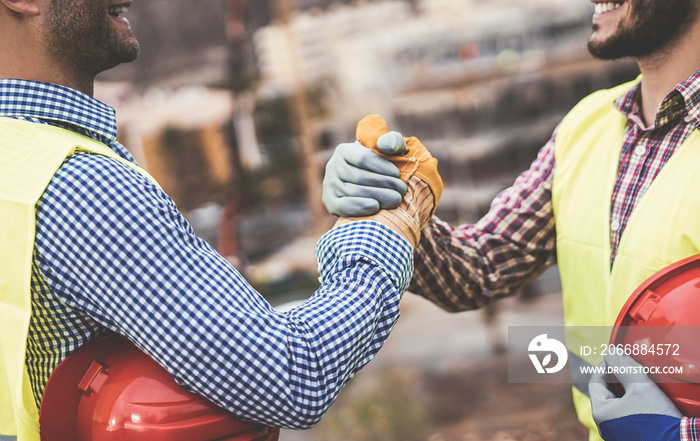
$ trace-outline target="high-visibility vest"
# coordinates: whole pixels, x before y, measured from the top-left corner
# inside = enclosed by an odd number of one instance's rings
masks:
[[[38,412],[25,364],[26,344],[31,312],[31,295],[30,291],[31,271],[35,234],[35,206],[54,175],[67,157],[79,151],[102,155],[120,162],[144,174],[153,180],[145,171],[119,156],[107,146],[89,138],[62,128],[5,118],[0,118],[0,201],[0,295],[0,434],[17,436],[19,441],[40,441]]]
[[[580,102],[563,120],[556,137],[554,178],[552,192],[556,231],[558,263],[562,284],[565,326],[570,327],[593,326],[612,326],[624,303],[640,284],[657,271],[681,259],[700,252],[700,191],[700,140],[696,129],[666,163],[631,214],[621,239],[614,263],[610,268],[610,207],[623,141],[626,119],[614,106],[612,102],[632,87],[633,82],[608,90],[596,92]],[[601,440],[591,416],[590,401],[580,390],[574,389],[574,401],[579,418],[590,429],[590,440]],[[590,363],[602,361],[600,357]]]

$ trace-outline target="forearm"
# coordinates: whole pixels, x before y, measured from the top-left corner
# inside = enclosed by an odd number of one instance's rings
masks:
[[[399,316],[399,299],[406,289],[412,270],[412,250],[406,241],[385,226],[372,222],[361,222],[333,229],[320,239],[317,249],[322,286],[309,301],[288,313],[287,317],[290,334],[290,353],[293,358],[289,381],[299,390],[294,395],[305,419],[302,428],[315,424],[335,399],[343,386],[374,357],[385,341]],[[307,403],[314,403],[312,408],[307,408]]]
[[[183,328],[183,334],[198,333],[201,340],[197,348],[192,348],[184,338],[171,346],[165,356],[155,347],[152,355],[166,364],[181,384],[192,389],[242,417],[279,427],[308,428],[316,424],[336,398],[341,389],[378,351],[398,318],[400,297],[405,289],[412,267],[410,247],[394,233],[379,225],[356,225],[326,234],[318,243],[318,257],[324,281],[319,290],[303,305],[286,313],[275,312],[243,279],[237,281],[233,295],[215,294],[228,304],[220,316],[207,319],[215,331],[202,334],[199,330]],[[143,344],[153,346],[153,335],[141,329],[130,329],[130,337],[143,340]],[[187,358],[200,358],[203,351],[210,354],[202,366],[187,364]],[[180,353],[177,360],[172,358],[172,352]]]
[[[474,225],[453,226],[434,218],[424,230],[422,238],[415,254],[415,273],[409,290],[425,297],[446,309],[455,311],[478,308],[494,299],[513,293],[517,288],[554,262],[555,251],[555,231],[551,200],[551,185],[554,163],[553,138],[539,153],[529,170],[521,174],[512,186],[497,196],[487,214]]]
[[[547,249],[529,249],[500,236],[479,231],[477,226],[467,225],[455,227],[441,221],[434,219],[423,232],[423,238],[415,254],[415,271],[409,290],[435,303],[447,311],[456,311],[476,309],[494,300],[511,294],[553,262],[553,254]]]
[[[217,390],[209,389],[209,398],[243,417],[275,426],[302,429],[315,425],[333,402],[342,388],[380,349],[399,316],[399,302],[412,269],[411,250],[403,240],[381,225],[351,225],[331,232],[319,240],[318,255],[323,281],[318,291],[304,304],[284,314],[272,311],[259,302],[259,296],[249,288],[238,294],[257,307],[254,313],[245,313],[249,318],[236,328],[225,352],[213,341],[211,345],[220,353],[229,352],[233,357],[223,359],[222,371],[228,366],[228,376]],[[185,385],[200,373],[195,371],[182,381]],[[221,359],[212,359],[211,364],[221,363]],[[201,394],[207,390],[197,389]],[[259,349],[264,341],[264,350]]]

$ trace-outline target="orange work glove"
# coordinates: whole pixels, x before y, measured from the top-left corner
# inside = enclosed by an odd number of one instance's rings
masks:
[[[360,217],[341,217],[335,226],[358,220],[374,220],[387,226],[405,237],[415,248],[420,238],[420,231],[428,222],[432,216],[439,201],[443,188],[443,184],[437,169],[437,161],[416,137],[405,138],[406,148],[404,154],[392,155],[386,155],[378,149],[377,142],[380,137],[389,132],[386,123],[379,115],[370,115],[363,118],[358,124],[356,132],[357,141],[393,163],[399,169],[401,179],[407,183],[408,191],[397,209],[383,210],[372,216]]]

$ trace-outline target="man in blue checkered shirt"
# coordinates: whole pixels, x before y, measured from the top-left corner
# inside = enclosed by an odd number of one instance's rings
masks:
[[[405,236],[406,227],[418,235],[420,219],[434,208],[434,204],[387,211],[385,217],[346,219],[319,240],[317,251],[322,285],[306,303],[286,313],[275,311],[215,250],[198,238],[169,197],[157,185],[124,163],[100,155],[76,152],[65,159],[36,204],[36,229],[31,267],[31,311],[25,363],[35,402],[40,407],[44,387],[54,368],[76,349],[112,331],[127,337],[172,374],[178,383],[242,418],[278,427],[304,429],[317,423],[344,385],[377,353],[399,316],[399,299],[407,287],[413,268],[412,253],[416,238]],[[48,125],[85,135],[110,147],[122,159],[134,162],[128,151],[117,142],[114,110],[91,97],[95,75],[120,63],[132,61],[138,55],[138,44],[124,15],[131,0],[0,0],[0,121],[20,121],[34,128]],[[6,163],[0,161],[0,174],[8,172]],[[0,289],[0,304],[7,294]],[[14,149],[23,149],[19,139]],[[408,224],[397,229],[396,222]]]

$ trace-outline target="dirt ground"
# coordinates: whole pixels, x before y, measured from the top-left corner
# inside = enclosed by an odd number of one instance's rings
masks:
[[[384,347],[373,361],[349,383],[319,425],[308,431],[282,431],[281,441],[323,441],[338,440],[361,441],[510,441],[587,440],[587,431],[577,420],[573,409],[570,384],[517,384],[508,382],[508,356],[502,352],[509,325],[561,325],[561,304],[559,294],[555,292],[539,296],[526,302],[516,298],[499,302],[498,307],[488,312],[445,313],[428,302],[413,295],[407,295],[402,301],[402,316]]]
[[[300,440],[405,441],[516,441],[587,440],[587,432],[578,422],[574,413],[569,387],[561,384],[508,384],[506,361],[502,355],[475,363],[467,363],[439,373],[396,368],[374,372],[375,380],[360,377],[361,384],[351,383],[318,426],[306,432],[283,433],[281,441]]]

